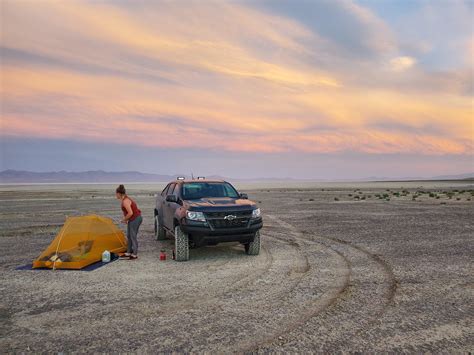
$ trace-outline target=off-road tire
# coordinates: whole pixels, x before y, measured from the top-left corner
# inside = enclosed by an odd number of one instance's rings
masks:
[[[175,240],[175,250],[174,248],[175,256],[175,260],[178,261],[185,261],[189,260],[189,239],[188,234],[184,233],[179,225],[177,226],[176,226],[174,230]]]
[[[245,244],[245,250],[246,254],[251,255],[259,255],[260,249],[261,247],[261,243],[260,234],[258,230],[255,234],[253,242],[252,242]]]
[[[159,216],[160,215],[156,214],[154,220],[154,232],[156,240],[165,240],[166,238],[166,232],[164,228],[160,222]]]

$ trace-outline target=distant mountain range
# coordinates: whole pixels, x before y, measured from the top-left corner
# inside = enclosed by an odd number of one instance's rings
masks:
[[[176,179],[177,175],[166,175],[142,173],[135,171],[113,172],[108,172],[100,170],[79,172],[58,171],[56,172],[37,172],[10,170],[0,171],[0,182],[3,183],[86,183],[131,182],[164,182]]]
[[[151,183],[156,182],[167,182],[175,179],[179,176],[185,175],[172,175],[144,173],[135,171],[113,172],[108,172],[100,170],[79,172],[58,171],[56,172],[36,172],[12,170],[5,170],[0,172],[0,183],[96,183],[147,182]],[[415,178],[417,177],[405,178],[370,177],[362,179],[354,179],[351,181],[396,181],[419,180],[451,180],[474,179],[474,173],[468,173],[464,174],[435,176],[431,178]],[[235,181],[329,181],[331,180],[280,178],[265,178],[243,179],[236,179],[215,175],[206,177],[209,179],[219,179]],[[350,181],[349,179],[339,180],[332,181]]]

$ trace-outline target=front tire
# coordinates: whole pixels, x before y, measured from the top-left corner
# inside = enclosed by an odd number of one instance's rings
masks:
[[[161,224],[159,219],[159,215],[157,213],[155,216],[154,226],[155,224],[155,236],[156,240],[165,240],[166,238],[166,232],[164,228]]]
[[[254,239],[252,242],[245,244],[245,250],[246,254],[251,255],[259,255],[260,250],[261,246],[261,243],[260,234],[258,230],[255,234]]]
[[[185,261],[189,260],[189,239],[188,234],[184,233],[179,225],[177,226],[176,226],[174,230],[175,240],[175,250],[174,248],[175,256],[175,260],[178,261]]]

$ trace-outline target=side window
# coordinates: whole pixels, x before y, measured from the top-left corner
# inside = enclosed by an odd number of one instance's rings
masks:
[[[168,184],[163,190],[161,193],[162,196],[166,196],[167,194],[167,192],[171,184]]]
[[[174,190],[177,185],[178,184],[173,183],[170,187],[168,191],[167,195],[170,195],[174,194]]]
[[[172,183],[174,184],[170,184],[170,187],[166,193],[166,195],[171,195],[173,194],[173,190],[176,185],[177,184]]]

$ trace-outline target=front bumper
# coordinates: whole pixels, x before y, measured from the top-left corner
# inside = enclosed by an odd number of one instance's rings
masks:
[[[211,228],[209,224],[204,222],[197,222],[186,220],[186,223],[181,225],[182,230],[189,235],[190,239],[196,246],[209,245],[213,245],[224,242],[236,242],[247,243],[253,241],[255,233],[263,227],[263,222],[261,218],[250,220],[249,224],[245,227],[233,228]]]

